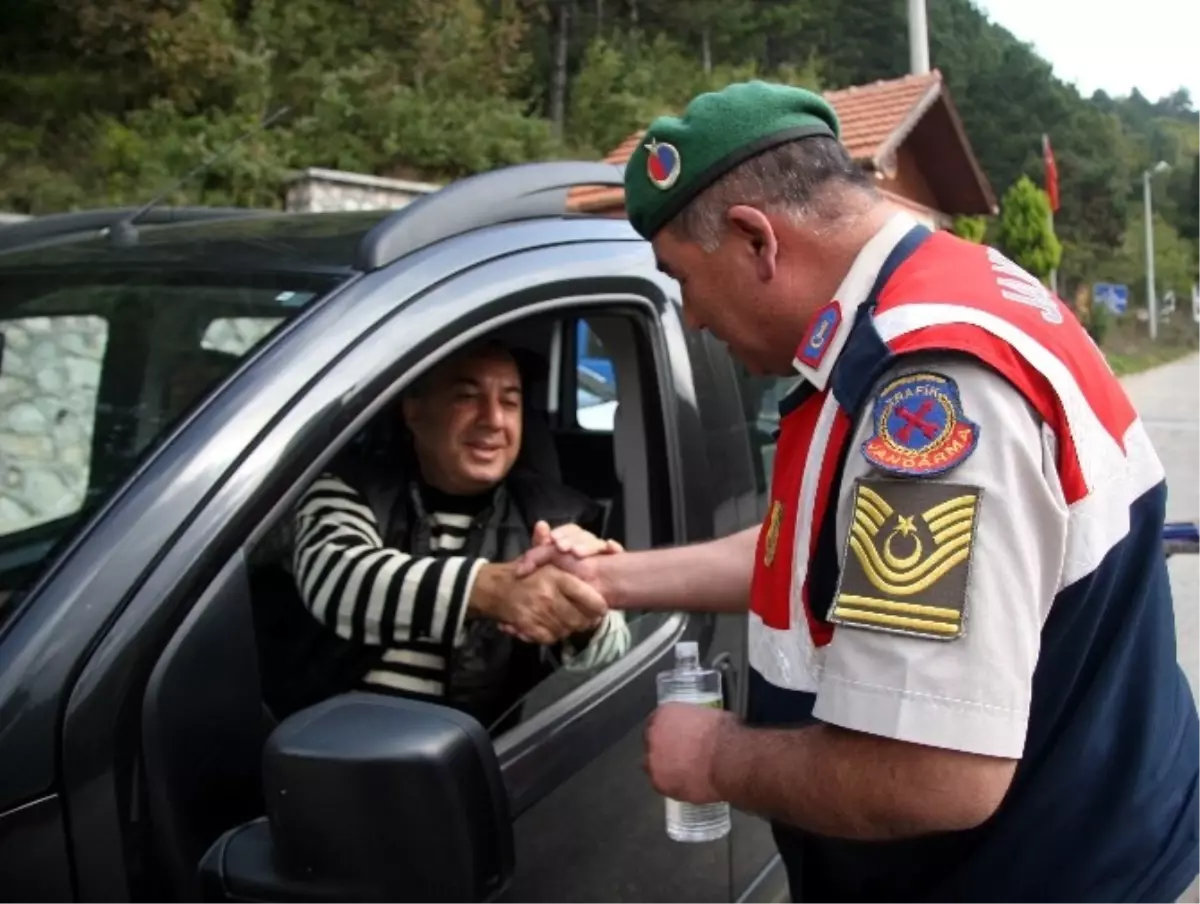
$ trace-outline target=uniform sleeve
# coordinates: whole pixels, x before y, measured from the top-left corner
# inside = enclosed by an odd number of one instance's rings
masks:
[[[941,355],[909,363],[883,377],[849,447],[837,505],[837,535],[842,557],[840,583],[829,615],[836,627],[822,659],[814,715],[822,721],[858,731],[919,744],[1012,759],[1022,756],[1042,627],[1058,587],[1064,559],[1068,511],[1058,478],[1053,436],[1021,395],[999,375],[964,357]],[[896,453],[898,445],[922,445],[917,430],[935,437],[946,419],[939,416],[939,390],[962,403],[958,415],[950,418],[962,432],[931,458],[915,460]],[[882,418],[891,418],[881,436],[877,428]]]
[[[416,557],[382,544],[375,515],[358,492],[332,474],[323,474],[305,493],[296,509],[293,568],[301,598],[316,619],[344,639],[387,647],[416,640],[459,645],[463,638],[462,626],[475,579],[486,559],[466,557]]]

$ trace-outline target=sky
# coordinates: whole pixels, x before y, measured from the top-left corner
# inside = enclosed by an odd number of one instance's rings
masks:
[[[1099,88],[1114,96],[1128,94],[1135,86],[1153,102],[1182,86],[1189,88],[1194,106],[1200,105],[1200,0],[1138,0],[1134,3],[1097,0],[973,0],[976,6],[1022,41],[1032,43],[1039,54],[1051,63],[1058,78],[1076,85],[1085,97]],[[941,0],[927,0],[928,7]]]

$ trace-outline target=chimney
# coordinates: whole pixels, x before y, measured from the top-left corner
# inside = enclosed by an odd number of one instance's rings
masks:
[[[908,15],[910,58],[910,69],[912,74],[927,74],[930,68],[925,0],[908,0]]]

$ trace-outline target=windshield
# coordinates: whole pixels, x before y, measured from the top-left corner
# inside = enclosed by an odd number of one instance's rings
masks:
[[[165,273],[112,275],[0,271],[0,624],[15,610],[18,601],[97,507],[101,506],[180,419],[237,367],[241,359],[290,317],[337,283],[330,278]]]

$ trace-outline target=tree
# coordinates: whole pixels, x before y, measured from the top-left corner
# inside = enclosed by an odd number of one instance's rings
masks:
[[[987,220],[981,216],[959,216],[954,219],[952,230],[955,235],[975,243],[983,243],[987,230]]]
[[[998,240],[1002,249],[1011,260],[1031,274],[1043,280],[1059,265],[1063,248],[1050,227],[1050,207],[1048,197],[1027,176],[1021,176],[1004,195],[998,230]]]
[[[1180,220],[1178,226],[1180,237],[1190,240],[1194,243],[1200,240],[1200,155],[1193,155],[1190,166],[1189,185],[1183,202],[1180,206]]]

